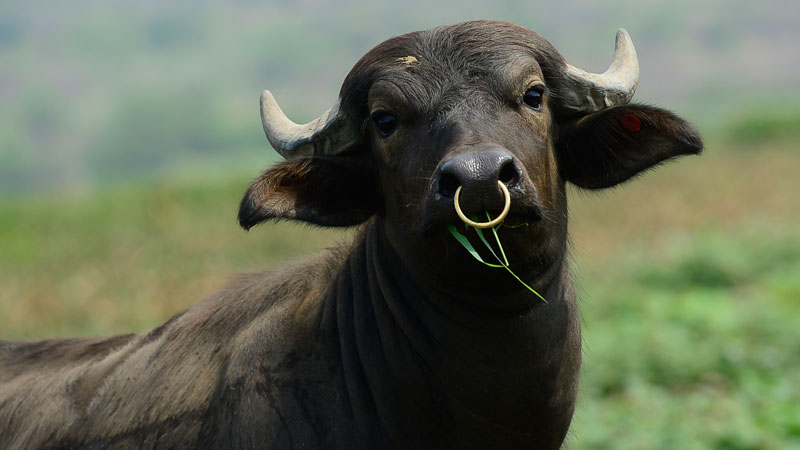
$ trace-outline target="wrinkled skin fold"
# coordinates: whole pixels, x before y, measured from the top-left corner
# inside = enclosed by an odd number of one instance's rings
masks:
[[[240,223],[247,229],[269,220],[295,220],[322,226],[358,226],[352,243],[275,271],[240,276],[225,288],[148,333],[107,338],[0,343],[0,442],[9,448],[206,448],[211,449],[562,448],[577,398],[581,353],[579,315],[567,257],[567,182],[590,190],[613,187],[673,157],[700,153],[703,143],[692,125],[664,109],[628,103],[639,77],[630,71],[636,56],[626,32],[618,36],[618,55],[607,74],[626,80],[620,90],[607,77],[595,86],[574,77],[594,78],[569,65],[549,43],[533,32],[508,23],[479,20],[391,38],[366,54],[347,75],[335,107],[308,125],[296,125],[284,117],[271,94],[262,97],[262,114],[268,139],[287,158],[261,174],[246,192],[238,210]],[[548,300],[543,303],[505,271],[492,270],[477,262],[447,233],[446,225],[459,223],[453,208],[453,192],[461,186],[460,203],[466,214],[498,213],[504,201],[498,182],[506,187],[512,202],[506,224],[498,232],[515,273]],[[607,100],[574,104],[588,91]]]

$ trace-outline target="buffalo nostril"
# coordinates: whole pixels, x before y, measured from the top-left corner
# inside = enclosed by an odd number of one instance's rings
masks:
[[[514,164],[513,160],[509,160],[501,169],[498,177],[499,181],[500,181],[506,185],[510,185],[514,184],[518,181],[520,177],[519,173]]]
[[[448,173],[441,173],[439,179],[437,191],[440,196],[448,198],[453,198],[457,189],[461,184],[456,176]]]

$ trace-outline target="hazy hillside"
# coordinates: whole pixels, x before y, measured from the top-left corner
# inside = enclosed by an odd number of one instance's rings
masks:
[[[623,26],[630,31],[640,53],[642,79],[637,99],[673,107],[709,130],[743,111],[791,110],[800,96],[796,73],[800,72],[800,58],[794,47],[800,40],[800,3],[793,1],[708,1],[591,2],[571,0],[556,2],[511,1],[488,4],[472,0],[451,4],[415,0],[380,4],[360,0],[346,2],[325,0],[256,2],[189,2],[80,0],[69,2],[0,2],[0,187],[5,193],[72,187],[155,174],[178,167],[193,171],[224,167],[272,157],[260,130],[256,102],[261,89],[270,88],[297,122],[310,119],[330,105],[345,74],[361,54],[390,35],[473,18],[505,19],[533,28],[552,41],[571,62],[592,71],[603,71],[611,58],[615,28]]]

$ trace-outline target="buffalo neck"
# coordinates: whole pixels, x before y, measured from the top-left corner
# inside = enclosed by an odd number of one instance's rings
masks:
[[[374,440],[388,439],[397,444],[409,439],[438,447],[481,448],[502,443],[512,446],[534,442],[542,448],[557,447],[566,432],[573,409],[580,354],[578,322],[574,296],[565,261],[561,261],[552,276],[542,277],[536,287],[548,300],[523,310],[503,311],[488,309],[422,281],[403,264],[384,233],[379,221],[373,221],[361,234],[348,256],[331,292],[323,325],[335,329],[339,340],[349,399],[356,423],[369,423],[374,419],[360,415],[378,415],[380,427],[361,430]],[[533,295],[521,288],[503,295]],[[454,442],[452,436],[459,436],[464,442]]]

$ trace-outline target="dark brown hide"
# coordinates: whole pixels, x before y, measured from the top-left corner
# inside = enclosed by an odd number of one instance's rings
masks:
[[[515,448],[557,449],[562,446],[575,408],[581,352],[578,309],[567,260],[567,181],[589,189],[613,186],[671,157],[699,152],[703,144],[692,126],[667,111],[639,105],[619,106],[578,117],[558,105],[567,92],[564,60],[549,43],[531,31],[503,22],[469,22],[390,39],[363,56],[344,81],[339,106],[350,123],[331,128],[362,130],[343,155],[293,157],[263,173],[248,190],[240,205],[239,220],[245,229],[267,220],[292,219],[325,226],[361,226],[352,244],[278,271],[243,276],[221,291],[149,333],[98,340],[47,341],[38,343],[0,343],[0,446],[11,448],[174,448],[242,449]],[[465,188],[464,207],[473,214],[500,210],[497,180],[505,184],[513,201],[507,225],[498,231],[514,272],[546,298],[544,303],[505,271],[489,269],[472,259],[445,230],[458,221],[453,210],[453,182]],[[541,96],[541,104],[530,100],[533,91]]]

